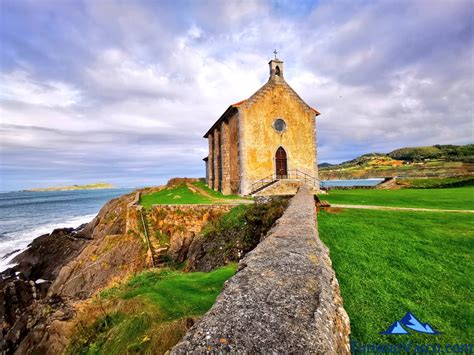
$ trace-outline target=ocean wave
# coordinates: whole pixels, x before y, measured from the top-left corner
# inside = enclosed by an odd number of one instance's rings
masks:
[[[54,229],[71,227],[75,228],[83,224],[91,221],[97,214],[89,214],[87,215],[76,216],[63,221],[58,221],[35,226],[35,227],[9,233],[3,233],[0,242],[0,272],[1,272],[12,266],[11,261],[14,257],[26,249],[29,244],[36,238],[42,235],[51,233]]]

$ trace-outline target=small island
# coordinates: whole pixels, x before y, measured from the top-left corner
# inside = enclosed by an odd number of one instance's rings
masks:
[[[95,183],[93,184],[81,185],[63,186],[53,187],[37,188],[33,188],[25,190],[22,191],[27,192],[35,192],[56,191],[61,191],[80,190],[84,190],[105,189],[109,189],[116,188],[115,186],[109,183]]]

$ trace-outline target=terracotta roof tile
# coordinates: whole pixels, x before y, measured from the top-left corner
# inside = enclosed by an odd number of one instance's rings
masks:
[[[231,105],[229,106],[238,107],[247,101],[246,99],[243,100],[238,102]]]

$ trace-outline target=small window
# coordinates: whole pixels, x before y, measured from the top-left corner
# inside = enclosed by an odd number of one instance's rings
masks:
[[[279,66],[276,66],[275,73],[276,76],[280,76],[280,70]]]
[[[280,133],[284,131],[286,128],[286,124],[284,120],[280,118],[279,118],[275,120],[273,126],[276,131]]]

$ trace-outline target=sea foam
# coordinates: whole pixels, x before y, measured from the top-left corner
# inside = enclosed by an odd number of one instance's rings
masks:
[[[14,257],[24,251],[34,239],[42,235],[51,233],[54,229],[61,228],[67,228],[71,227],[76,228],[83,224],[91,221],[96,215],[94,214],[87,214],[89,215],[76,216],[63,221],[58,221],[40,225],[38,226],[20,231],[2,234],[4,235],[0,240],[0,273],[10,267],[15,266],[11,262]]]

